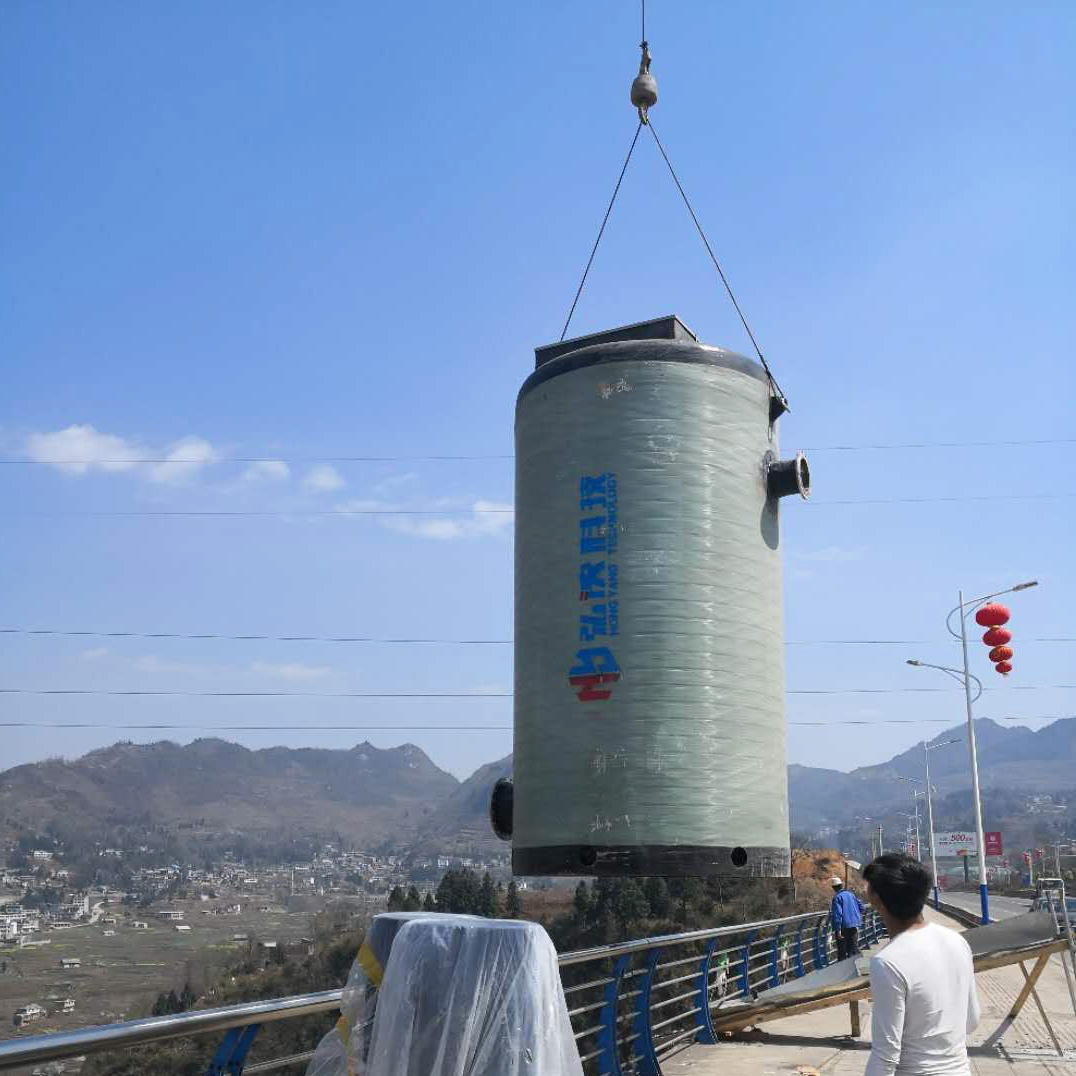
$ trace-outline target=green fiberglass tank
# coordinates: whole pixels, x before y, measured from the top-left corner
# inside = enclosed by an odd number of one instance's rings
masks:
[[[763,367],[742,355],[703,344],[674,316],[537,349],[537,365],[520,390],[516,412],[515,649],[514,770],[508,819],[497,828],[511,834],[514,872],[527,875],[788,875],[790,866],[786,768],[779,501],[786,493],[808,494],[809,474],[804,457],[779,461],[776,422],[785,406]]]

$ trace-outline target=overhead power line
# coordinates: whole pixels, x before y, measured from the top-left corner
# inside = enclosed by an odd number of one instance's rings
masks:
[[[82,467],[103,466],[173,465],[180,466],[198,465],[279,463],[308,464],[457,462],[489,462],[514,460],[514,453],[502,454],[357,455],[305,456],[301,455],[215,456],[209,460],[202,457],[146,457],[54,458],[44,459],[24,456],[0,457],[0,465],[24,465]],[[1048,439],[1017,439],[986,441],[938,441],[847,444],[808,446],[806,452],[858,452],[1007,447],[1037,447],[1076,444],[1076,438],[1052,438]]]
[[[17,635],[47,637],[105,638],[122,639],[129,638],[150,640],[306,642],[339,644],[432,645],[512,645],[512,638],[423,637],[361,636],[297,634],[280,635],[252,633],[236,634],[217,632],[198,632],[188,633],[157,631],[118,630],[114,631],[42,628],[2,627],[0,635]],[[810,639],[785,641],[786,646],[857,645],[870,646],[891,646],[930,645],[941,640],[911,639]],[[1076,643],[1076,637],[1033,637],[1030,641],[1052,643]]]
[[[4,517],[43,518],[322,518],[345,517],[469,517],[475,515],[514,516],[514,508],[488,507],[464,508],[425,508],[403,509],[392,508],[336,509],[218,510],[180,509],[63,510],[49,511],[25,510],[11,510],[0,512]],[[1012,501],[1046,501],[1076,498],[1076,492],[1064,492],[999,494],[811,501],[807,503],[819,506],[870,506],[904,504],[931,504]]]
[[[393,732],[482,731],[512,731],[512,725],[374,725],[370,724],[300,725],[251,725],[179,723],[56,722],[0,721],[0,728],[67,729],[87,729],[125,731],[205,731],[228,732],[359,732],[378,731]],[[868,726],[875,725],[955,725],[952,718],[916,719],[841,719],[830,721],[790,721],[787,725],[797,727],[822,727],[842,725]],[[1050,716],[1043,717],[1005,718],[1001,720],[1016,722],[1068,720],[1072,718]]]
[[[329,692],[303,691],[221,690],[51,688],[0,687],[0,695],[39,696],[174,697],[227,698],[380,699],[501,699],[514,697],[512,692]],[[962,689],[939,687],[901,687],[895,688],[794,689],[786,691],[786,695],[819,696],[852,695],[882,695],[916,693],[952,693]],[[1076,684],[1057,684],[1053,685],[1009,685],[1004,691],[1063,690],[1076,688]],[[984,688],[984,691],[995,691],[1001,688]]]

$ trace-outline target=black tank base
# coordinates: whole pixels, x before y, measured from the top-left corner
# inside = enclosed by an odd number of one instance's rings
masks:
[[[565,845],[512,848],[512,874],[523,876],[558,876],[630,877],[645,876],[686,877],[730,876],[737,877],[789,877],[791,868],[789,847],[749,847],[670,845],[630,846]]]

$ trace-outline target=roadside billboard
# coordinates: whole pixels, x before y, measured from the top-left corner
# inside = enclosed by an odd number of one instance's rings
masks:
[[[941,856],[964,856],[977,854],[978,844],[974,833],[954,831],[935,834],[936,855]],[[1003,856],[1002,833],[997,830],[984,833],[986,856]]]
[[[959,856],[977,852],[977,843],[975,834],[966,832],[943,832],[935,834],[935,847],[937,856]]]

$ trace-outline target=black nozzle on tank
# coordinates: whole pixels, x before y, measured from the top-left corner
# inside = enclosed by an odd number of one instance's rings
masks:
[[[770,459],[766,469],[766,484],[768,497],[779,498],[798,493],[802,498],[807,499],[810,493],[810,473],[808,463],[803,453],[799,451],[793,459],[785,460]]]
[[[513,805],[514,793],[513,782],[507,778],[500,778],[495,784],[491,793],[489,807],[489,814],[491,826],[496,836],[503,840],[510,840],[513,832]]]

